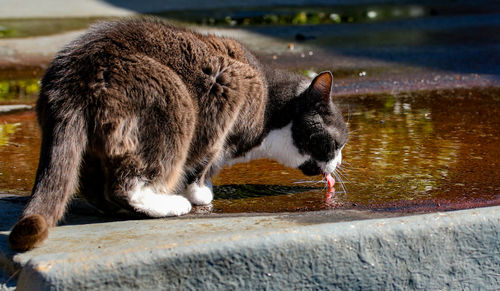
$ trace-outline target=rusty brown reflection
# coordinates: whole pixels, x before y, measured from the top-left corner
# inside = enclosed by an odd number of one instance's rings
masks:
[[[351,136],[343,154],[345,162],[341,170],[346,190],[337,182],[335,195],[329,195],[322,177],[305,177],[300,171],[284,167],[273,161],[261,160],[224,169],[214,180],[216,198],[213,204],[213,213],[307,211],[337,208],[354,208],[402,211],[428,211],[456,209],[500,204],[500,88],[482,88],[406,93],[396,95],[386,94],[336,98],[349,120]],[[0,191],[28,195],[34,179],[38,158],[40,136],[34,112],[0,115]]]
[[[38,157],[40,145],[40,134],[34,111],[28,111],[24,112],[4,115],[0,115],[0,192],[17,194],[28,195],[33,185],[36,170],[38,162]]]

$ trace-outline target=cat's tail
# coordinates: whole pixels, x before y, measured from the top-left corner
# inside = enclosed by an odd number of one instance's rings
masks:
[[[83,154],[87,144],[87,138],[85,120],[81,111],[65,111],[63,116],[52,116],[42,106],[38,110],[40,124],[42,129],[42,143],[39,164],[31,198],[21,216],[9,235],[9,243],[12,249],[20,251],[26,251],[38,245],[48,237],[48,228],[54,226],[63,215],[67,204],[78,186],[79,170]]]

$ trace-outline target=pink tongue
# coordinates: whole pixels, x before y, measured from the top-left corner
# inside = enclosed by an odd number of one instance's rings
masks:
[[[335,185],[335,181],[334,178],[330,175],[332,174],[325,174],[324,176],[328,184],[329,191],[330,193],[333,189],[334,183]]]

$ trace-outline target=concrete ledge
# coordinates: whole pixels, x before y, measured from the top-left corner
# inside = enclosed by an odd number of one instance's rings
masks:
[[[89,220],[85,223],[61,226],[54,229],[45,245],[27,253],[14,253],[8,249],[6,242],[8,232],[4,227],[0,233],[0,265],[8,273],[18,272],[17,285],[18,290],[68,289],[72,290],[95,289],[192,289],[196,290],[221,289],[277,289],[281,290],[319,288],[350,290],[359,289],[390,290],[394,289],[457,290],[472,289],[493,290],[500,286],[500,206],[478,209],[400,217],[330,223],[331,212],[221,217],[208,216],[168,219],[116,221]]]

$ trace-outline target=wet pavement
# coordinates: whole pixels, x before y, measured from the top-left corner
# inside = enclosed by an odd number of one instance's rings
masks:
[[[202,32],[234,37],[252,49],[262,60],[278,68],[295,71],[310,76],[325,69],[334,73],[336,101],[343,109],[352,134],[344,153],[346,163],[341,174],[345,178],[344,188],[338,183],[336,195],[328,195],[321,177],[308,178],[296,170],[285,168],[272,161],[262,160],[225,169],[214,179],[216,199],[211,207],[196,209],[201,213],[279,212],[333,209],[361,209],[403,211],[430,211],[456,209],[499,204],[500,192],[498,167],[500,154],[495,146],[499,136],[500,38],[496,32],[500,29],[499,6],[461,3],[457,6],[358,6],[349,8],[331,7],[254,8],[218,10],[219,24],[191,27]],[[45,32],[26,38],[0,39],[0,105],[22,104],[32,106],[38,91],[38,80],[52,57],[59,48],[83,31],[67,31],[98,19],[77,20],[58,20],[62,30],[56,34],[48,19],[42,20]],[[33,110],[0,115],[0,192],[13,194],[28,195],[32,186],[38,158],[40,135]],[[187,10],[188,22],[197,24],[208,11]],[[37,21],[16,21],[20,33],[29,34]],[[181,13],[166,13],[171,19],[182,20]],[[258,24],[251,21],[281,21],[285,23]]]
[[[336,194],[329,195],[322,177],[305,177],[300,171],[284,167],[273,161],[261,160],[226,168],[214,179],[215,199],[211,207],[200,207],[195,210],[200,213],[288,212],[333,209],[362,209],[400,211],[406,212],[450,210],[500,204],[500,149],[498,145],[500,137],[500,88],[477,88],[388,94],[348,96],[335,98],[349,122],[350,139],[343,152],[344,163],[337,177]],[[38,157],[40,135],[33,110],[15,113],[0,115],[0,189],[5,193],[28,195],[33,183]]]
[[[437,211],[500,204],[500,149],[498,145],[500,137],[500,90],[496,88],[483,89],[467,89],[359,96],[338,98],[337,101],[343,109],[349,122],[351,137],[343,152],[344,163],[336,178],[345,182],[336,184],[337,192],[333,195],[326,194],[326,187],[321,177],[307,178],[298,171],[285,168],[271,161],[261,161],[235,166],[222,172],[214,182],[219,186],[216,190],[215,212],[256,212],[301,211],[337,208],[403,211]],[[267,195],[262,193],[264,187],[269,187]],[[261,185],[274,185],[274,188]],[[281,188],[277,185],[287,185]]]

